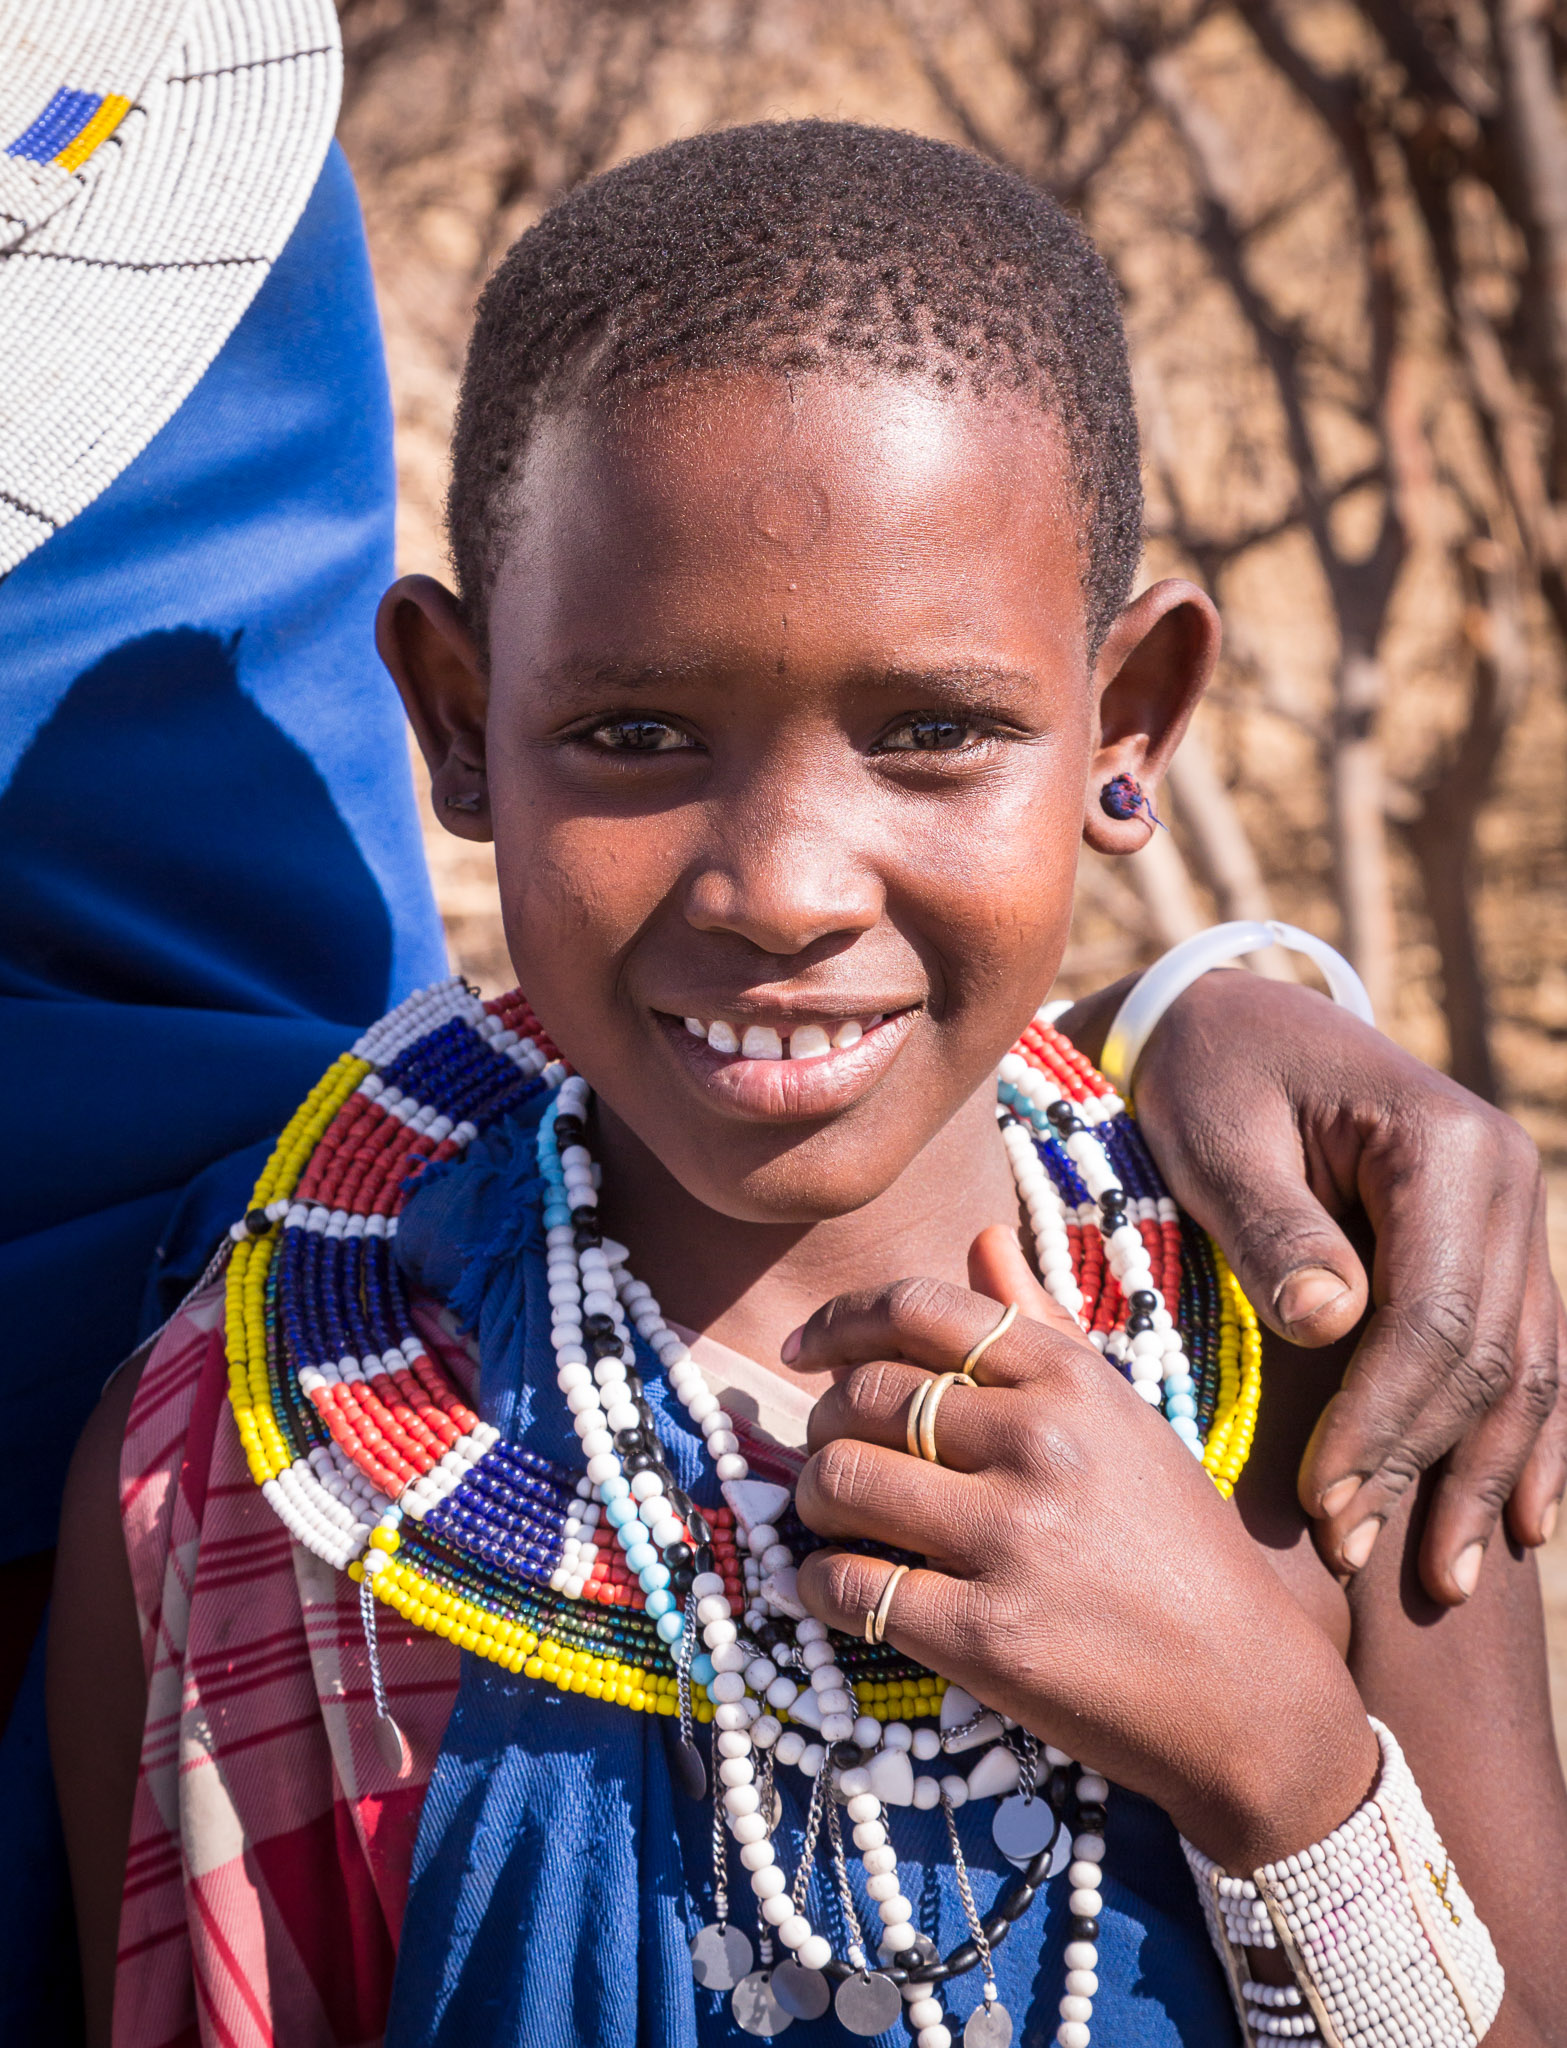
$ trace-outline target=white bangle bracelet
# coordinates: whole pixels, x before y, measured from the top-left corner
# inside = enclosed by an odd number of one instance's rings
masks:
[[[1383,1756],[1377,1784],[1367,1801],[1323,1842],[1240,1880],[1230,1876],[1183,1839],[1213,1943],[1223,1963],[1248,2044],[1266,2048],[1279,2036],[1318,2041],[1322,2048],[1477,2048],[1503,2003],[1504,1979],[1495,1949],[1441,1841],[1399,1745],[1385,1725],[1371,1719]],[[1296,1982],[1277,1988],[1252,1982],[1244,1959],[1246,1949],[1282,1949]]]
[[[1117,1092],[1127,1099],[1138,1058],[1165,1011],[1196,980],[1215,967],[1275,945],[1308,956],[1324,974],[1333,1000],[1370,1025],[1375,1021],[1367,989],[1352,966],[1335,949],[1303,929],[1274,920],[1264,922],[1241,920],[1215,926],[1173,947],[1144,972],[1125,997],[1108,1031],[1099,1066]]]

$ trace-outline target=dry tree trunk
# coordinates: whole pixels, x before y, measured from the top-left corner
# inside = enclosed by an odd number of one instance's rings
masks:
[[[1208,923],[1179,848],[1167,832],[1155,831],[1147,844],[1128,859],[1128,875],[1142,903],[1161,948],[1168,949],[1203,929]]]
[[[1511,554],[1486,541],[1475,547],[1492,564],[1478,573],[1477,603],[1471,607],[1465,626],[1475,651],[1475,673],[1465,729],[1419,792],[1419,807],[1402,828],[1420,870],[1441,964],[1445,1013],[1449,1030],[1449,1068],[1456,1080],[1490,1100],[1498,1099],[1499,1083],[1490,1041],[1489,988],[1475,916],[1475,845],[1478,817],[1492,793],[1495,770],[1511,724],[1528,692],[1529,663]]]
[[[1337,674],[1331,732],[1327,752],[1334,859],[1343,929],[1344,950],[1361,975],[1377,1017],[1387,1019],[1392,1007],[1396,935],[1386,833],[1386,787],[1383,754],[1377,723],[1383,697],[1383,670],[1375,655],[1350,646],[1342,653]]]
[[[1269,893],[1248,834],[1233,799],[1218,772],[1201,730],[1189,730],[1172,762],[1168,778],[1169,794],[1198,875],[1212,894],[1220,919],[1266,922],[1274,915]],[[1276,948],[1249,957],[1247,964],[1270,979],[1294,980],[1288,956]]]

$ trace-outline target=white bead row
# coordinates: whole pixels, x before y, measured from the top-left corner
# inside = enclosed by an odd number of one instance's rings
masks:
[[[1322,1841],[1247,1878],[1233,1878],[1184,1840],[1212,1938],[1234,1981],[1246,1978],[1240,1960],[1246,1947],[1272,1946],[1274,1916],[1283,1922],[1295,1962],[1338,2035],[1362,2048],[1476,2048],[1501,2006],[1505,1980],[1494,1947],[1447,1855],[1397,1740],[1373,1718],[1382,1758],[1378,1782],[1367,1802]],[[1264,1989],[1247,1981],[1240,2013],[1253,2038],[1308,2037],[1317,2031],[1258,1993]]]

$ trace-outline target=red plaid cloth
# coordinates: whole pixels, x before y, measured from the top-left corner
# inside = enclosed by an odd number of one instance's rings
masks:
[[[372,1691],[356,1586],[291,1540],[250,1477],[228,1404],[221,1279],[186,1302],[158,1341],[145,1367],[127,1425],[120,1466],[121,1512],[143,1636],[148,1702],[121,1914],[113,2048],[356,2048],[381,2041],[422,1803],[457,1689],[459,1652],[378,1606],[380,1656],[389,1706],[409,1745],[411,1768],[396,1778],[377,1749]],[[419,1334],[461,1385],[472,1385],[473,1358],[433,1303],[414,1301]],[[756,1473],[792,1484],[802,1460],[736,1421]]]
[[[292,1542],[250,1478],[228,1404],[221,1281],[187,1301],[158,1342],[144,1370],[126,1430],[120,1470],[121,1509],[145,1648],[148,1701],[122,1908],[113,2034],[115,2048],[264,2048],[354,2048],[381,2040],[421,1804],[457,1688],[458,1651],[378,1608],[380,1653],[389,1705],[408,1743],[412,1767],[398,1779],[379,1753],[357,1587]],[[424,1340],[462,1380],[472,1376],[461,1347],[425,1307],[417,1315]]]

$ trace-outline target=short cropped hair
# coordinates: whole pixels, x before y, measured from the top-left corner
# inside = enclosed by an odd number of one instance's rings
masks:
[[[458,409],[448,507],[449,537],[464,613],[484,644],[488,595],[506,546],[512,493],[534,424],[554,396],[576,399],[660,384],[685,371],[751,367],[798,373],[842,367],[1034,397],[1060,424],[1081,507],[1085,607],[1093,650],[1129,594],[1141,551],[1142,499],[1136,419],[1116,286],[1090,241],[1057,202],[1022,178],[967,150],[906,132],[810,119],[736,127],[676,142],[619,166],[574,190],[513,245],[484,290],[470,343]]]

